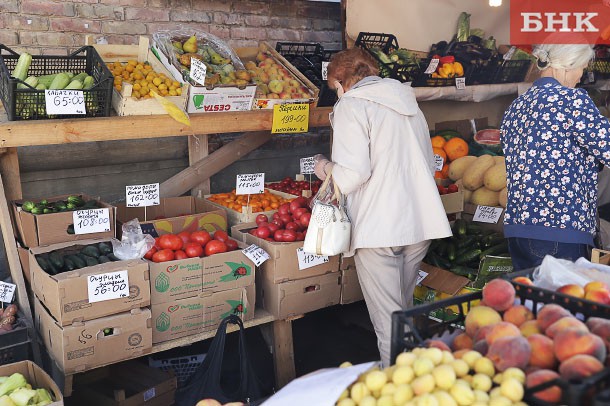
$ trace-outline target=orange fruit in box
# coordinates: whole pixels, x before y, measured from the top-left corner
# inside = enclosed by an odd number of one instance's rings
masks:
[[[441,156],[445,163],[447,160],[447,155],[445,151],[441,148],[439,148],[433,147],[433,154]]]
[[[437,179],[447,179],[448,177],[449,169],[449,165],[446,163],[445,162],[441,171],[436,171],[434,177]]]
[[[448,141],[444,144],[443,149],[450,161],[453,161],[461,157],[468,155],[469,149],[467,142],[461,138],[455,137]]]
[[[229,193],[221,193],[212,195],[207,198],[210,201],[236,211],[242,212],[242,206],[250,206],[253,213],[274,210],[278,208],[280,204],[289,202],[293,199],[286,199],[273,194],[267,190],[260,194],[250,194],[248,200],[248,195],[236,195],[234,190]]]
[[[432,147],[435,148],[440,148],[442,149],[446,143],[446,140],[441,136],[435,136],[431,138]]]

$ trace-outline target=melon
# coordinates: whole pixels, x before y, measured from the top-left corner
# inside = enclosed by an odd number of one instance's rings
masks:
[[[470,203],[477,205],[492,206],[499,206],[499,192],[492,191],[483,186],[474,191],[473,192],[470,201]]]
[[[483,186],[484,182],[484,175],[486,171],[490,168],[495,165],[495,161],[491,155],[482,155],[469,165],[464,173],[462,178],[464,187],[469,190],[473,191]]]
[[[506,187],[507,181],[507,176],[506,169],[505,165],[501,164],[496,164],[487,170],[484,175],[484,186],[493,191],[499,191]]]
[[[499,129],[485,129],[477,132],[473,137],[473,141],[481,147],[493,152],[497,154],[501,154],[502,152],[501,134]]]
[[[475,161],[478,157],[468,155],[467,156],[461,157],[450,163],[449,170],[449,178],[454,181],[456,181],[462,178],[464,173],[471,163]]]
[[[500,191],[499,194],[498,199],[499,197],[499,203],[501,207],[506,208],[507,204],[507,189],[506,187]]]

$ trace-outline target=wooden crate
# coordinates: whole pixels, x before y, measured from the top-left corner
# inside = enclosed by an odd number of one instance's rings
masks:
[[[162,73],[171,79],[173,76],[163,65],[150,50],[149,45],[149,38],[141,36],[139,40],[139,45],[114,45],[92,44],[106,63],[119,61],[123,63],[135,59],[140,62],[148,62],[157,73]],[[123,88],[120,92],[113,88],[112,105],[118,116],[145,115],[162,115],[167,113],[158,101],[153,98],[137,100],[131,97],[133,89],[131,84],[123,82]],[[185,111],[189,92],[189,83],[182,83],[182,92],[180,96],[166,96],[166,99],[170,101]],[[87,42],[91,41],[88,36]]]

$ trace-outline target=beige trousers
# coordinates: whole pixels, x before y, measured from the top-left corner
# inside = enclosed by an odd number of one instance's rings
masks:
[[[393,311],[405,310],[413,306],[413,295],[420,264],[426,253],[430,244],[429,240],[415,244],[399,247],[385,248],[357,249],[355,255],[356,269],[370,317],[376,333],[381,360],[384,367],[389,367],[391,342],[391,315]]]

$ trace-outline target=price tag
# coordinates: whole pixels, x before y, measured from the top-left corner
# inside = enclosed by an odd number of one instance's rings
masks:
[[[435,72],[437,68],[440,61],[440,60],[436,58],[432,58],[430,62],[424,73],[427,74],[431,74]]]
[[[257,267],[263,263],[270,258],[269,254],[263,249],[254,244],[253,244],[242,250],[242,253],[251,260],[252,260]]]
[[[90,303],[98,302],[102,301],[128,297],[129,295],[129,291],[128,270],[123,270],[121,271],[112,272],[101,274],[87,276],[88,292],[88,298]]]
[[[322,80],[327,80],[327,68],[330,62],[324,61],[322,63],[321,74]]]
[[[312,174],[314,173],[314,169],[315,163],[314,157],[309,157],[305,158],[301,158],[300,161],[300,173],[303,174]]]
[[[83,91],[79,90],[45,90],[45,97],[46,111],[48,115],[67,115],[86,114],[85,102],[84,101]]]
[[[309,113],[309,104],[278,104],[274,105],[274,109],[272,125],[272,133],[300,133],[308,131]]]
[[[73,216],[74,230],[76,235],[103,232],[107,232],[111,230],[110,223],[109,208],[99,208],[101,209],[78,210],[73,212]]]
[[[506,60],[510,60],[514,54],[516,50],[516,48],[517,47],[513,46],[506,52],[507,53],[503,55],[503,59]]]
[[[593,71],[589,71],[588,73],[587,71],[587,78],[590,84],[595,82],[595,75]]]
[[[159,183],[153,183],[155,184],[137,185],[126,186],[126,207],[140,207],[151,206],[160,204]]]
[[[13,300],[16,287],[16,285],[14,284],[4,282],[0,281],[0,302],[11,303]]]
[[[428,273],[421,270],[418,270],[418,275],[416,281],[416,285],[420,285],[423,280],[428,276]]]
[[[189,74],[191,79],[200,84],[205,86],[205,80],[206,76],[207,68],[203,61],[196,58],[191,58],[190,74]]]
[[[442,170],[444,165],[444,161],[443,157],[437,154],[434,154],[435,164],[435,169],[436,171],[440,171]]]
[[[484,206],[478,205],[472,220],[474,221],[494,224],[497,223],[504,209],[498,207]]]
[[[466,87],[466,83],[465,85],[466,78],[464,77],[460,77],[455,79],[455,85],[458,90],[464,90]]]
[[[265,173],[256,173],[254,174],[238,174],[236,182],[236,194],[239,195],[264,193],[264,181]]]
[[[155,387],[152,387],[144,392],[143,397],[144,402],[145,402],[155,397],[156,395],[156,391]]]
[[[297,253],[299,270],[303,270],[325,263],[329,262],[328,256],[317,255],[309,253],[305,253],[302,247],[297,249]]]

